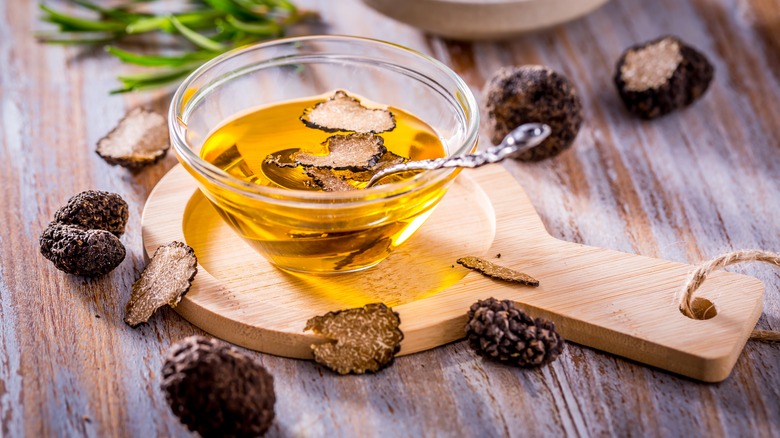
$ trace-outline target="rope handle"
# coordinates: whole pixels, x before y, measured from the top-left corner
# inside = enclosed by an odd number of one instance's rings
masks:
[[[680,301],[680,309],[683,314],[693,319],[703,319],[707,312],[695,312],[693,307],[694,297],[695,293],[706,279],[709,274],[716,270],[738,263],[754,261],[763,262],[780,267],[780,254],[765,251],[755,250],[745,250],[727,253],[717,257],[697,267],[689,276],[682,290],[682,295]],[[753,330],[749,340],[765,342],[780,342],[780,332],[776,331],[760,330]]]

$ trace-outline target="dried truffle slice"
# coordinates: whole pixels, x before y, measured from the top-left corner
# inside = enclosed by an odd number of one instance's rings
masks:
[[[485,100],[484,106],[487,112],[486,123],[487,133],[493,144],[499,144],[512,130],[525,123],[545,123],[551,127],[551,135],[537,146],[516,156],[518,160],[537,161],[554,156],[569,148],[575,139],[583,122],[582,105],[579,97],[572,83],[562,74],[544,66],[528,65],[517,67],[505,67],[496,72],[486,85],[484,92]]]
[[[539,281],[528,275],[494,263],[478,257],[470,256],[458,259],[457,263],[462,265],[467,268],[481,273],[489,277],[498,279],[509,282],[513,282],[527,285],[535,287],[539,285]]]
[[[55,221],[67,224],[77,225],[87,229],[99,229],[111,232],[118,237],[123,234],[129,216],[127,203],[118,194],[102,191],[88,190],[71,197],[66,204],[55,213]]]
[[[323,145],[327,147],[328,155],[317,155],[302,151],[296,151],[290,156],[291,160],[305,167],[313,167],[335,169],[364,170],[368,169],[375,165],[386,150],[381,137],[371,134],[351,134],[346,136],[338,135],[329,137]]]
[[[312,168],[308,168],[305,172],[307,176],[309,176],[316,185],[324,191],[328,192],[349,191],[356,190],[357,188],[351,185],[346,181],[334,173],[334,171],[330,169]]]
[[[169,140],[166,119],[158,113],[141,108],[135,108],[126,115],[110,133],[98,141],[96,153],[111,165],[118,165],[131,169],[137,169],[154,163],[166,155],[169,145]]]
[[[305,110],[300,119],[306,126],[328,132],[347,131],[362,133],[379,133],[393,130],[395,126],[395,117],[388,109],[373,109],[363,106],[359,100],[350,96],[342,90],[338,90],[327,100]]]
[[[174,241],[169,244],[158,247],[153,256],[141,274],[140,278],[133,284],[131,297],[126,306],[126,312],[124,320],[130,326],[134,327],[147,321],[157,309],[167,304],[172,307],[176,306],[184,294],[188,291],[197,272],[197,259],[193,249],[184,243]]]
[[[705,55],[673,36],[667,36],[631,47],[624,52],[617,63],[614,81],[622,100],[629,111],[642,118],[649,119],[656,118],[691,104],[705,93],[714,75],[714,68]]]
[[[323,316],[318,316],[308,320],[304,331],[310,330],[331,340],[325,343],[312,345],[315,360],[339,374],[375,372],[390,363],[399,350],[403,334],[399,327],[400,321],[399,315],[382,303],[374,303],[357,308],[327,313]]]
[[[179,341],[169,349],[163,366],[161,388],[174,414],[192,431],[204,437],[257,437],[266,432],[272,424],[275,416],[274,407],[276,399],[273,386],[273,378],[265,368],[246,355],[224,342],[199,336],[192,336]]]
[[[126,253],[125,247],[115,235],[105,230],[90,230],[74,225],[52,222],[42,234],[39,239],[41,255],[53,262],[56,268],[69,274],[91,277],[98,277],[106,274],[114,269],[124,260]]]
[[[473,304],[467,314],[466,336],[470,345],[478,354],[501,362],[505,362],[524,367],[536,367],[555,360],[561,353],[565,345],[563,338],[557,332],[553,322],[542,318],[533,318],[515,306],[513,301],[490,298]]]

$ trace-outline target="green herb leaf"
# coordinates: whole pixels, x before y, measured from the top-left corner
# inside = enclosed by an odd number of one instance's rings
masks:
[[[175,3],[181,9],[154,15],[140,6],[160,0],[126,0],[117,6],[106,6],[95,0],[73,0],[72,4],[84,11],[86,15],[66,13],[43,4],[39,4],[42,14],[41,20],[56,25],[59,32],[35,32],[39,41],[52,44],[112,44],[106,50],[124,63],[147,67],[155,71],[118,76],[122,87],[111,93],[118,93],[146,89],[166,84],[181,78],[196,68],[200,64],[223,52],[241,46],[283,35],[288,27],[317,14],[306,11],[299,11],[290,0],[197,0]],[[127,37],[162,50],[164,43],[166,53],[142,54],[131,52],[117,46]],[[183,49],[171,55],[169,47],[177,47],[175,40],[171,46],[170,38],[192,44],[197,48]],[[145,37],[147,35],[171,34],[165,39]]]
[[[177,56],[147,55],[139,54],[123,50],[113,46],[109,46],[105,50],[125,63],[151,67],[164,66],[176,67],[197,62],[203,62],[214,57],[216,55],[212,52],[199,51]]]
[[[228,49],[228,47],[201,34],[190,29],[183,24],[175,17],[172,16],[168,18],[181,35],[200,48],[217,52],[222,52]]]

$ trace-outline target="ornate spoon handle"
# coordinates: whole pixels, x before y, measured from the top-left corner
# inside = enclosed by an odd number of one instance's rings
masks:
[[[536,146],[549,136],[551,131],[549,125],[537,123],[528,123],[520,126],[509,133],[500,144],[487,149],[479,153],[428,160],[412,161],[391,166],[378,172],[370,179],[365,188],[369,188],[373,186],[379,181],[389,175],[402,172],[416,170],[432,170],[455,167],[472,168],[499,162],[507,158],[530,149]]]

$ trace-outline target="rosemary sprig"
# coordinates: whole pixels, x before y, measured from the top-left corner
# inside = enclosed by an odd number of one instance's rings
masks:
[[[37,38],[44,43],[59,44],[109,44],[106,51],[125,63],[147,67],[150,71],[137,74],[119,75],[118,79],[123,86],[111,93],[120,93],[153,88],[179,80],[204,62],[224,52],[243,45],[283,36],[287,28],[305,19],[317,16],[313,13],[300,10],[288,0],[191,0],[182,10],[168,13],[154,13],[142,4],[154,3],[158,0],[127,0],[117,6],[107,7],[88,0],[71,0],[91,17],[66,13],[44,4],[39,5],[42,12],[42,20],[54,24],[59,28],[59,32],[37,33]],[[128,38],[156,34],[169,34],[186,43],[183,49],[177,53],[140,54],[116,47]],[[147,42],[153,45],[156,41],[150,38]]]

